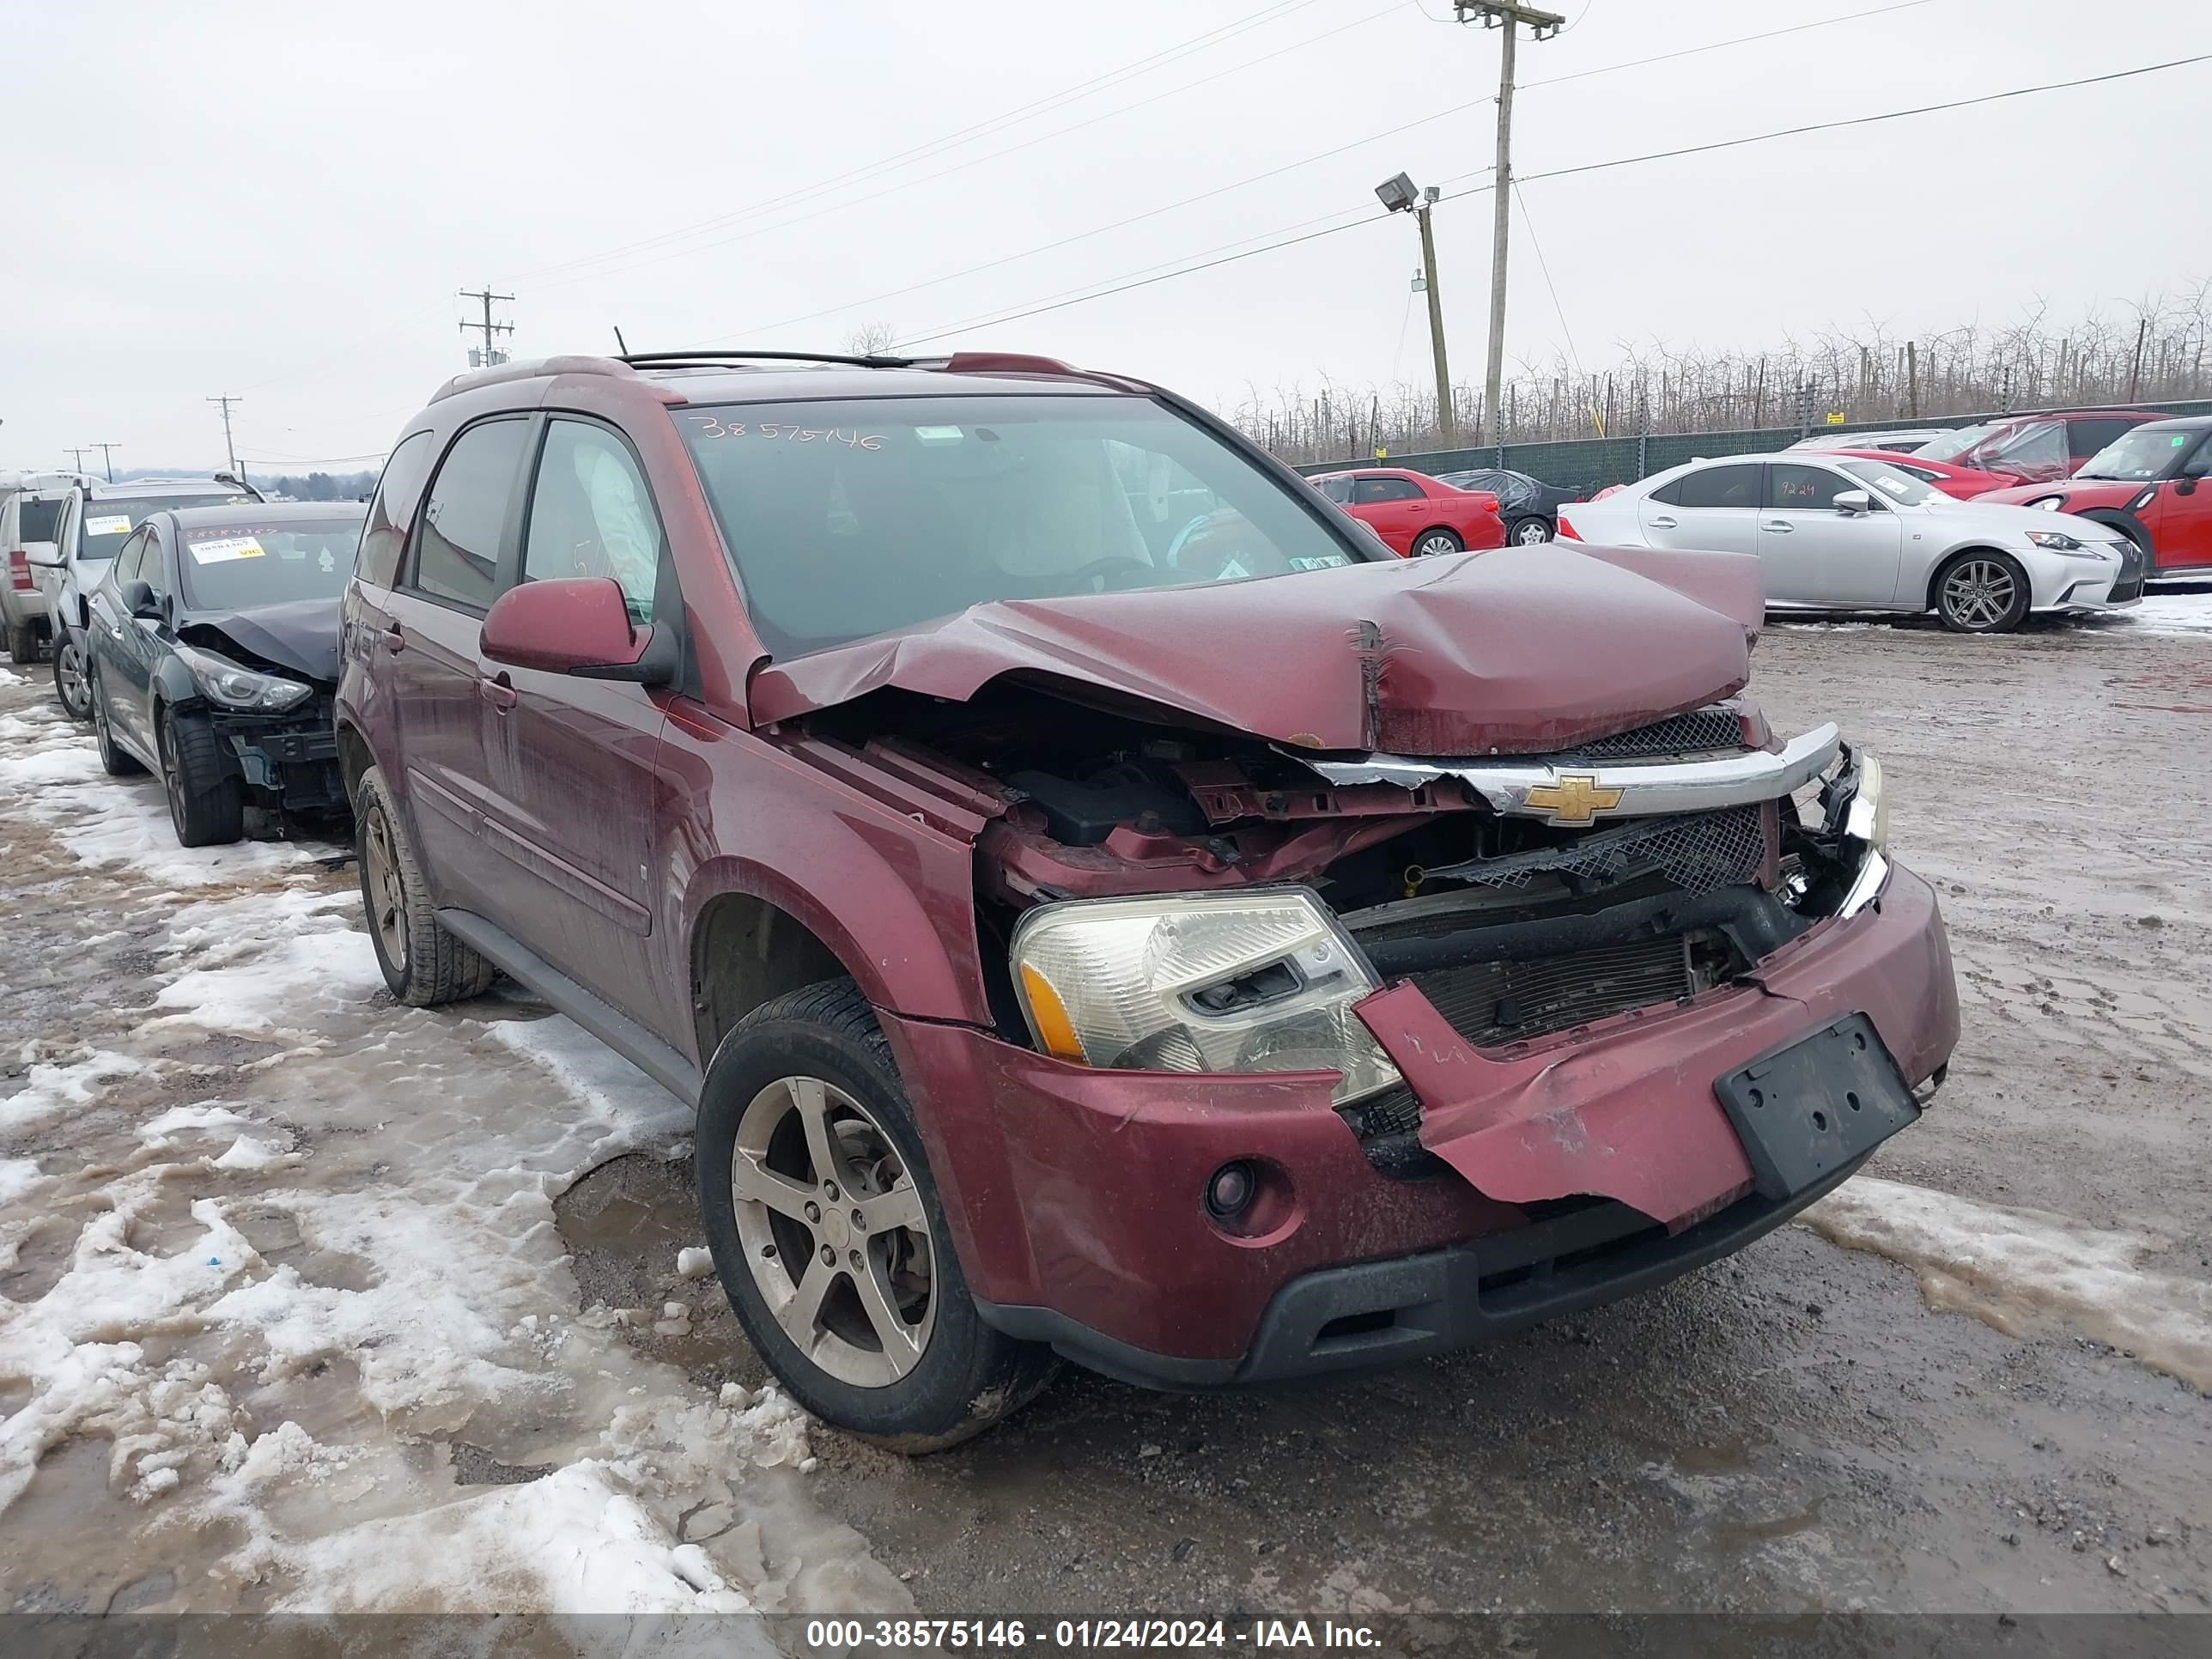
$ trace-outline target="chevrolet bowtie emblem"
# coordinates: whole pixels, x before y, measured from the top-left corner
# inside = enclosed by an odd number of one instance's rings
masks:
[[[1618,787],[1600,787],[1592,775],[1563,774],[1555,783],[1540,785],[1529,789],[1522,799],[1526,807],[1548,812],[1550,822],[1559,824],[1588,824],[1598,813],[1617,807],[1625,792]]]

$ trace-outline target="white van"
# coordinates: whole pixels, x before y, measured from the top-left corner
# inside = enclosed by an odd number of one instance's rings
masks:
[[[58,584],[58,531],[60,520],[81,479],[67,472],[0,472],[0,629],[11,656],[20,666],[34,661],[50,635],[52,596]]]

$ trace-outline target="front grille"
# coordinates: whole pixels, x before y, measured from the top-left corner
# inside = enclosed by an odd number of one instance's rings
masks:
[[[1478,963],[1413,974],[1410,977],[1457,1033],[1479,1046],[1494,1046],[1547,1035],[1637,1008],[1687,997],[1694,989],[1686,939],[1676,936],[1636,940],[1538,961]]]
[[[1605,887],[1647,871],[1658,870],[1684,892],[1694,894],[1757,880],[1764,865],[1767,842],[1760,807],[1754,805],[1636,821],[1612,829],[1584,832],[1560,844],[1430,870],[1431,878],[1461,880],[1501,890],[1519,890],[1549,877]]]
[[[1561,752],[1566,757],[1593,761],[1613,761],[1661,758],[1747,750],[1739,711],[1727,704],[1717,704],[1602,738],[1578,744]]]

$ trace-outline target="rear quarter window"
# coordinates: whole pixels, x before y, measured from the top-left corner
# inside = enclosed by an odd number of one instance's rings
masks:
[[[388,457],[364,526],[357,568],[362,580],[388,588],[395,582],[409,526],[412,522],[428,479],[433,449],[433,434],[426,430],[407,434]]]

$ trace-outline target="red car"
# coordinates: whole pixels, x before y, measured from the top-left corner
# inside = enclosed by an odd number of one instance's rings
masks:
[[[2011,487],[2023,482],[2019,475],[1975,470],[1915,454],[1906,455],[1874,448],[1850,448],[1820,451],[1823,455],[1842,458],[1855,458],[1878,461],[1921,482],[1947,495],[1958,499],[1972,499],[1993,490]]]
[[[2198,416],[2138,424],[2092,459],[2071,479],[2024,486],[1987,495],[1987,501],[2044,507],[2109,524],[2125,532],[2146,553],[2146,576],[2154,577],[2212,567],[2212,416]]]
[[[1415,471],[1387,469],[1361,469],[1315,476],[1310,482],[1355,518],[1370,526],[1392,550],[1406,557],[1499,548],[1506,544],[1506,532],[1494,492],[1460,489]]]
[[[2006,416],[1949,433],[1911,453],[1911,459],[1945,461],[1965,468],[2010,474],[2026,482],[2066,477],[2130,428],[2157,418],[2152,412],[2121,410],[2081,410],[2038,412]]]
[[[453,380],[399,434],[371,506],[344,611],[335,727],[374,951],[394,997],[416,1006],[475,995],[507,972],[693,1104],[700,1223],[738,1320],[769,1367],[820,1418],[918,1451],[977,1432],[1043,1386],[1057,1352],[1120,1378],[1180,1389],[1410,1360],[1637,1291],[1739,1249],[1838,1185],[1917,1114],[1956,1042],[1960,1009],[1935,892],[1890,858],[1881,768],[1826,725],[1785,739],[1743,697],[1762,587],[1751,557],[1535,546],[1422,564],[1392,556],[1291,471],[1205,410],[1137,380],[1006,354],[788,362],[677,356],[510,363]]]

